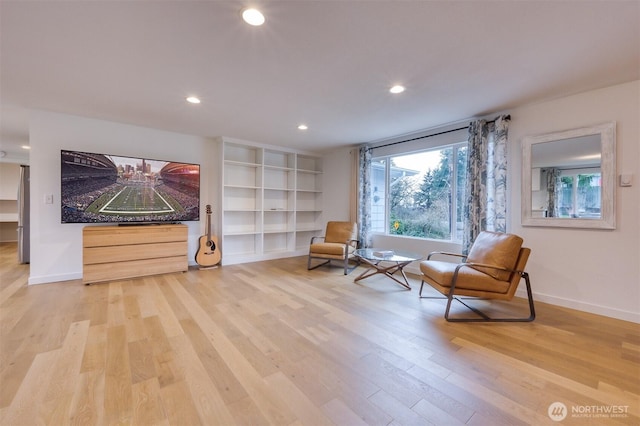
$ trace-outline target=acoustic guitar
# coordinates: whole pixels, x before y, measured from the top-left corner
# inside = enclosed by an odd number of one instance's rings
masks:
[[[211,206],[206,204],[206,222],[207,234],[200,237],[199,240],[199,247],[196,253],[195,260],[199,266],[204,268],[208,267],[212,267],[221,261],[221,252],[217,246],[217,238],[211,234]]]

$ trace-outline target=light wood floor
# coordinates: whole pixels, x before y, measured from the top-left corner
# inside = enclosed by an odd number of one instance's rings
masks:
[[[339,267],[306,271],[306,258],[293,258],[85,286],[78,281],[26,287],[28,267],[15,262],[15,244],[0,244],[0,425],[103,425],[120,424],[153,425],[324,425],[399,425],[640,424],[640,342],[639,325],[537,303],[538,319],[532,323],[500,324],[453,324],[444,322],[442,301],[418,299],[419,280],[412,281],[413,291],[406,291],[383,275],[353,283],[358,270],[345,277]],[[564,402],[569,414],[562,423],[554,423],[547,412],[553,402]],[[602,410],[616,410],[617,417],[606,417]],[[537,278],[532,274],[534,292]]]

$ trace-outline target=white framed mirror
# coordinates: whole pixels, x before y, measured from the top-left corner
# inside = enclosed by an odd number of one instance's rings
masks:
[[[615,121],[603,124],[541,135],[524,137],[522,147],[522,226],[531,226],[615,229],[615,192],[616,160]]]

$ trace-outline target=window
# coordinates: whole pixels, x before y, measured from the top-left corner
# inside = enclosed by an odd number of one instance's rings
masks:
[[[557,193],[558,217],[587,218],[601,218],[601,172],[588,172],[578,173],[567,170],[563,170],[560,177],[558,178],[559,190]]]
[[[462,238],[462,216],[466,176],[467,141],[428,150],[404,154],[373,157],[371,168],[371,223],[373,232],[419,238],[425,238],[460,242]]]

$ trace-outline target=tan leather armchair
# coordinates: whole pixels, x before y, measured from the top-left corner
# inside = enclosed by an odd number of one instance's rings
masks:
[[[347,222],[331,221],[327,223],[325,236],[315,236],[311,238],[308,260],[308,270],[314,269],[320,266],[328,264],[333,260],[337,260],[343,262],[344,270],[345,275],[352,270],[355,266],[350,269],[348,267],[349,260],[355,258],[354,252],[357,248],[358,244],[357,235],[357,224],[352,222]],[[312,267],[312,259],[323,259],[325,261]]]
[[[448,299],[444,317],[447,321],[466,322],[501,322],[532,321],[536,318],[529,276],[525,268],[531,249],[522,246],[524,240],[517,235],[482,231],[474,242],[467,256],[445,252],[432,252],[420,265],[422,280],[419,294],[421,298],[435,298],[422,295],[424,283],[429,284]],[[493,318],[464,302],[459,296],[481,299],[511,300],[514,296],[521,278],[525,279],[530,315],[526,318]],[[450,318],[449,313],[453,300],[458,301],[477,314],[480,318]],[[430,259],[437,255],[455,256],[461,259],[461,263],[455,263]]]

